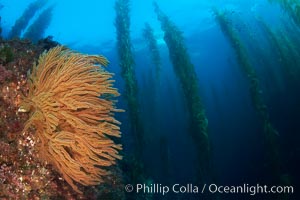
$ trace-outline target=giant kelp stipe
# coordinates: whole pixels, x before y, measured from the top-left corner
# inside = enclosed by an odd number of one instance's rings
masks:
[[[190,122],[189,132],[195,143],[196,148],[197,160],[198,164],[197,169],[198,173],[199,173],[196,181],[200,183],[204,183],[206,181],[204,177],[208,176],[210,173],[210,146],[208,136],[208,121],[205,112],[205,110],[200,97],[198,93],[199,91],[198,84],[194,67],[191,62],[184,43],[184,39],[177,27],[176,27],[160,9],[156,3],[154,3],[155,11],[161,24],[162,28],[164,32],[164,39],[168,47],[170,57],[176,76],[178,76],[180,82],[186,99],[189,114],[189,118]]]
[[[104,1],[12,0],[3,0],[0,4],[1,25],[0,50],[0,199],[7,199],[165,199],[219,199],[223,200],[240,199],[299,199],[300,128],[299,124],[300,114],[300,0],[264,0],[250,1],[226,0],[204,1],[189,0],[185,1],[150,1],[126,0]]]

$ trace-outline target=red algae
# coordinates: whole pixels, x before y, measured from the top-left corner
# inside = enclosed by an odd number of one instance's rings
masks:
[[[12,75],[12,72],[10,70],[6,70],[5,67],[4,68],[1,64],[0,66],[0,83],[4,83],[6,79],[10,79]]]

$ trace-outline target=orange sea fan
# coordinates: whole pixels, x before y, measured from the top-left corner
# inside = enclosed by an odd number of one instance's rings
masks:
[[[120,137],[119,123],[113,116],[114,112],[121,111],[114,108],[114,102],[110,97],[119,95],[116,89],[112,87],[112,75],[104,70],[102,66],[106,66],[108,62],[105,57],[97,56],[88,56],[73,52],[61,46],[58,46],[42,54],[38,61],[38,66],[34,65],[33,70],[29,78],[29,92],[22,102],[19,111],[24,112],[30,112],[30,117],[25,126],[24,131],[28,130],[29,127],[34,127],[38,138],[37,147],[39,158],[50,163],[60,172],[63,177],[77,192],[81,192],[76,183],[79,183],[85,186],[94,185],[103,182],[103,176],[108,175],[107,167],[115,164],[116,159],[121,159],[121,156],[117,154],[122,147],[113,141],[111,136]]]

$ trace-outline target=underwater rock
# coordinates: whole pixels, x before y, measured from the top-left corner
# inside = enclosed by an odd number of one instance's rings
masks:
[[[121,177],[117,172],[112,171],[111,175],[106,178],[107,183],[100,187],[104,189],[98,191],[97,187],[89,187],[84,189],[84,194],[79,194],[72,189],[67,182],[62,179],[60,174],[58,174],[52,165],[42,162],[37,156],[37,143],[36,130],[33,128],[28,129],[28,131],[22,131],[25,123],[29,117],[29,113],[17,113],[19,108],[22,96],[28,93],[27,76],[29,70],[42,52],[47,48],[57,42],[51,41],[49,38],[36,45],[27,40],[20,40],[16,39],[7,41],[1,41],[0,46],[9,46],[14,55],[12,60],[8,62],[0,59],[0,73],[1,77],[0,86],[0,197],[6,199],[37,199],[41,198],[46,199],[96,199],[102,195],[113,193],[107,187],[121,188],[121,180],[115,177]]]

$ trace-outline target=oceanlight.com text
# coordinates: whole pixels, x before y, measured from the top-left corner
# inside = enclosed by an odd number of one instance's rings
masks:
[[[262,194],[293,194],[294,192],[294,190],[293,186],[270,186],[257,184],[255,185],[244,184],[239,186],[223,186],[214,184],[210,184],[209,186],[208,184],[208,191],[211,193],[230,194],[247,194],[251,195]]]
[[[157,183],[149,184],[145,184],[141,183],[136,185],[128,184],[125,187],[125,191],[130,193],[133,192],[139,194],[139,193],[148,194],[158,194],[165,195],[169,193],[178,194],[201,194],[205,193],[218,194],[247,194],[252,196],[258,194],[294,194],[294,186],[272,186],[262,185],[258,184],[254,185],[245,184],[232,186],[219,185],[215,184],[209,184],[197,185],[189,183],[187,184],[178,184],[178,183],[171,185],[165,185]]]

